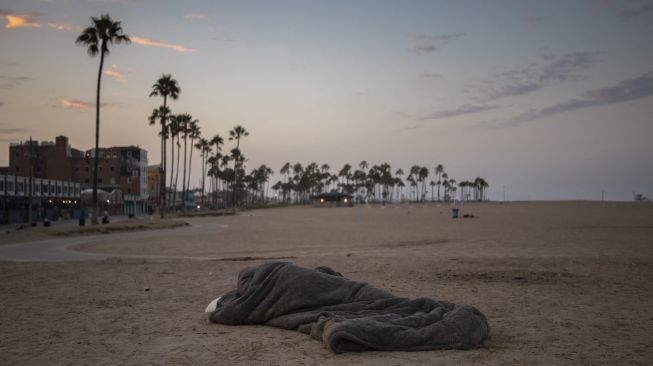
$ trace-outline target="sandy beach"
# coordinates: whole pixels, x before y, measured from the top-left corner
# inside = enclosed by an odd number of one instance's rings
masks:
[[[452,220],[449,205],[431,204],[356,206],[351,208],[295,207],[246,211],[234,216],[183,217],[191,226],[160,230],[63,237],[22,234],[18,240],[4,235],[2,248],[18,241],[28,252],[30,245],[52,246],[101,255],[102,259],[59,261],[11,261],[0,252],[0,328],[0,364],[102,364],[151,365],[171,364],[378,365],[433,364],[545,365],[560,364],[652,364],[653,304],[653,204],[593,202],[519,202],[466,204],[463,211],[475,217]],[[404,297],[427,297],[474,305],[489,317],[492,338],[481,348],[467,351],[397,352],[371,352],[336,355],[305,334],[262,326],[223,326],[209,323],[203,311],[210,300],[233,288],[238,270],[270,259],[287,260],[308,267],[327,265],[354,280],[368,282]]]

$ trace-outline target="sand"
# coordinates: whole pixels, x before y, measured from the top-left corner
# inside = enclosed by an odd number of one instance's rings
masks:
[[[194,364],[336,365],[469,364],[510,365],[593,364],[653,364],[653,300],[653,204],[585,202],[471,203],[464,208],[476,218],[452,220],[449,205],[426,204],[341,208],[297,207],[248,211],[235,216],[182,218],[192,226],[166,230],[88,236],[76,243],[74,249],[111,256],[105,260],[58,262],[0,262],[0,364]],[[209,323],[203,311],[208,302],[234,286],[236,273],[245,266],[259,264],[267,258],[283,258],[305,266],[328,265],[352,279],[369,282],[404,297],[429,297],[474,305],[488,316],[493,338],[481,348],[467,351],[399,352],[371,352],[337,355],[304,334],[262,326],[224,326]]]

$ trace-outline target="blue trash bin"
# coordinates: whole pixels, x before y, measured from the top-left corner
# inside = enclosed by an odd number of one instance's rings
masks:
[[[459,210],[458,208],[454,208],[453,210],[452,208],[452,218],[455,219],[459,217]]]

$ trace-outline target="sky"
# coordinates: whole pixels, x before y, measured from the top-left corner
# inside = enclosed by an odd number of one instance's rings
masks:
[[[52,141],[56,135],[67,135],[73,147],[86,150],[93,147],[95,120],[95,95],[99,57],[92,58],[74,41],[83,28],[90,25],[90,17],[107,13],[121,23],[132,44],[113,45],[103,67],[100,146],[137,145],[148,150],[150,165],[160,162],[158,127],[149,126],[147,117],[163,100],[149,97],[152,85],[163,73],[173,75],[182,90],[178,100],[169,103],[173,113],[189,113],[199,121],[203,137],[226,136],[233,125],[244,125],[251,134],[240,143],[250,169],[265,163],[277,172],[285,162],[326,163],[336,172],[346,163],[389,163],[394,170],[417,164],[432,168],[442,163],[449,176],[459,181],[483,177],[489,184],[490,199],[533,200],[632,200],[633,192],[653,196],[653,0],[442,1],[247,1],[81,0],[0,0],[0,166],[8,165],[9,144],[31,138]],[[200,184],[200,164],[195,154],[191,185]]]

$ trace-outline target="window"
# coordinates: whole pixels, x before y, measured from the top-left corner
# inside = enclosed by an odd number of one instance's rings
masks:
[[[89,171],[89,167],[87,167],[89,166],[85,167],[85,171],[88,172]]]
[[[89,178],[85,178],[85,183],[89,183]]]
[[[56,191],[58,195],[61,195],[62,191],[62,187],[58,185],[57,184],[57,188]]]
[[[42,183],[41,188],[43,194],[47,194],[48,192],[48,186],[47,184],[43,184]]]
[[[4,181],[0,181],[0,191],[4,191]]]
[[[68,186],[64,186],[63,189],[64,187],[63,193],[64,191],[64,195],[68,195]]]
[[[19,193],[22,193],[24,189],[24,183],[20,182],[21,183],[17,183],[17,189]]]
[[[111,173],[112,172],[114,172],[114,168],[112,165],[110,168]]]
[[[110,184],[113,185],[115,184],[115,177],[110,177]]]

